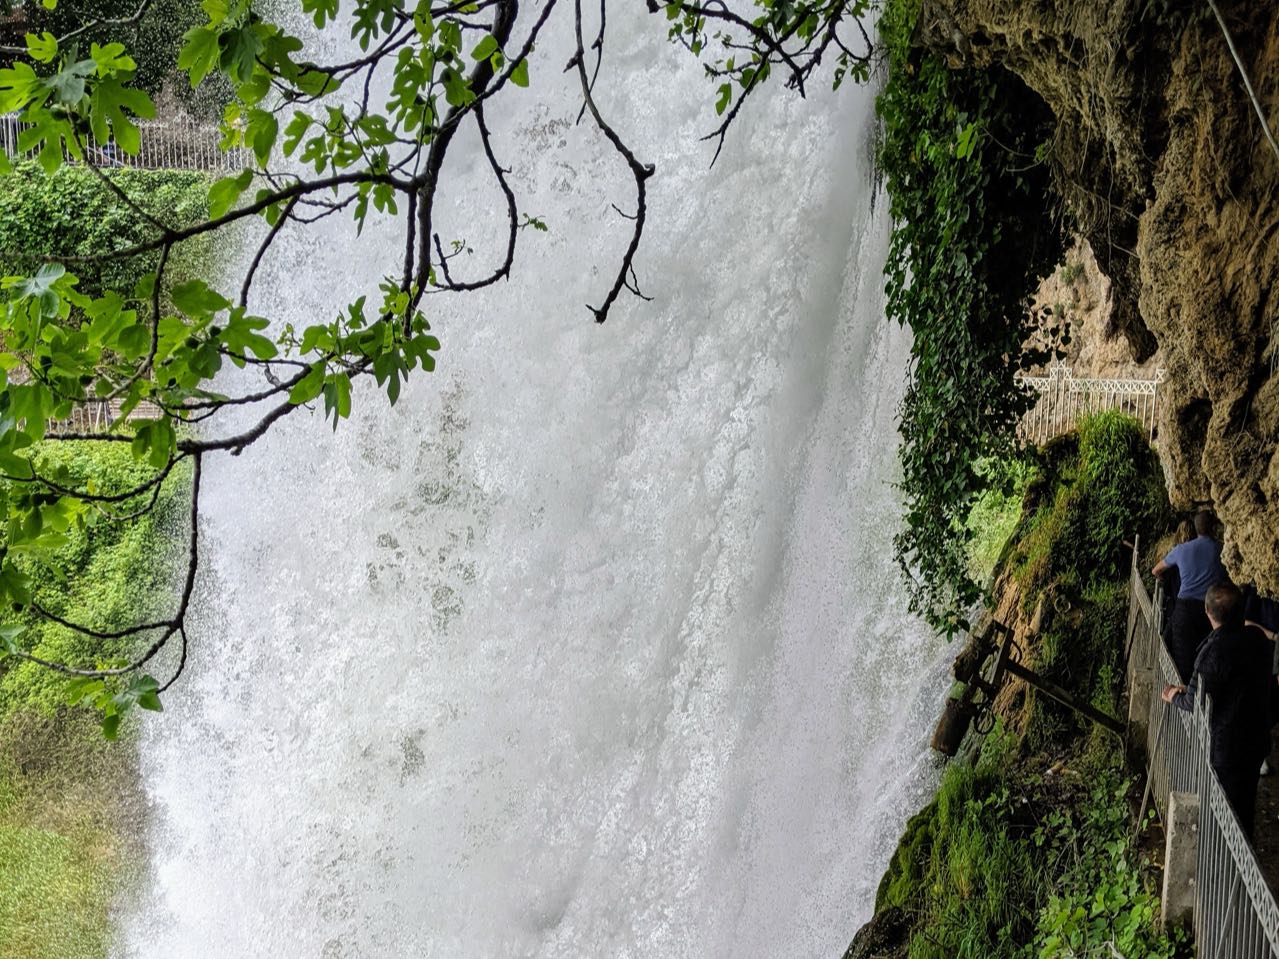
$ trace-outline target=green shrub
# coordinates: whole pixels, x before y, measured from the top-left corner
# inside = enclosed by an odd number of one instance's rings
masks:
[[[1033,956],[1039,959],[1070,959],[1077,956],[1113,954],[1150,959],[1170,959],[1186,944],[1180,932],[1168,938],[1154,931],[1161,903],[1137,865],[1138,858],[1131,834],[1128,796],[1132,783],[1112,768],[1102,772],[1085,803],[1051,811],[1034,833],[1033,840],[1038,847],[1046,849],[1068,864],[1037,919]]]
[[[1010,460],[988,460],[979,465],[978,471],[984,478],[985,488],[973,505],[965,524],[969,539],[967,546],[969,575],[977,582],[987,582],[1003,555],[1018,525],[1022,512],[1022,502],[1031,471],[1025,461],[1018,458]]]
[[[83,256],[127,248],[156,237],[155,229],[121,201],[86,168],[66,165],[50,176],[33,163],[23,163],[6,180],[0,199],[0,275],[27,275],[37,270],[45,255]],[[105,172],[122,190],[163,221],[179,229],[206,217],[209,179],[198,172],[121,169]],[[81,279],[80,291],[96,296],[107,289],[132,290],[140,278],[156,269],[157,255],[147,254],[133,258],[76,264],[75,272]],[[169,285],[191,278],[204,277],[217,262],[216,251],[207,238],[195,238],[178,245],[165,270]]]
[[[180,469],[165,482],[155,510],[123,525],[90,513],[93,521],[72,530],[67,543],[55,555],[53,577],[45,573],[36,581],[35,596],[48,611],[99,630],[113,630],[162,615],[173,604],[176,552],[185,536],[181,526],[188,473]],[[39,458],[43,473],[63,466],[68,481],[77,485],[92,479],[103,492],[119,492],[133,487],[153,475],[147,465],[136,463],[126,443],[47,443]],[[47,659],[78,664],[103,662],[127,655],[132,650],[126,643],[99,641],[39,617],[30,617],[23,640],[29,650]],[[66,700],[66,678],[34,663],[9,659],[0,666],[0,721],[22,706],[33,706],[50,713]]]
[[[1062,283],[1066,285],[1072,285],[1082,278],[1084,274],[1084,265],[1082,261],[1067,262],[1059,271],[1059,276]]]

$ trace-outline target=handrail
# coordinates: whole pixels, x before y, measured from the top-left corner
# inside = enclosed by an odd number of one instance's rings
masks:
[[[211,172],[237,171],[248,165],[248,153],[244,148],[222,149],[223,132],[216,126],[202,123],[189,117],[179,115],[164,119],[136,121],[140,138],[139,152],[132,156],[124,153],[113,141],[99,142],[90,135],[85,147],[95,166],[103,168],[181,169]],[[0,118],[0,151],[14,159],[34,157],[34,152],[21,146],[21,133],[28,127],[16,113],[1,113]],[[66,161],[75,162],[69,155]]]
[[[1141,423],[1148,436],[1154,437],[1157,425],[1161,396],[1160,388],[1167,372],[1156,369],[1154,378],[1089,378],[1075,377],[1070,367],[1060,361],[1049,368],[1045,376],[1018,375],[1017,382],[1025,389],[1037,395],[1035,404],[1023,417],[1018,426],[1018,435],[1030,442],[1041,444],[1075,427],[1082,416],[1108,410],[1118,410],[1134,417]]]
[[[1162,619],[1158,585],[1153,597],[1147,589],[1139,563],[1139,543],[1134,546],[1130,579],[1129,614],[1132,634],[1128,677],[1130,696],[1138,694],[1137,683],[1153,683],[1144,730],[1149,785],[1158,809],[1166,818],[1170,792],[1193,793],[1199,800],[1198,846],[1196,863],[1194,929],[1200,955],[1225,959],[1279,958],[1279,904],[1265,879],[1255,853],[1228,802],[1210,762],[1211,736],[1211,703],[1208,695],[1197,696],[1194,711],[1187,712],[1164,703],[1157,692],[1166,683],[1179,683],[1179,676],[1161,638]]]

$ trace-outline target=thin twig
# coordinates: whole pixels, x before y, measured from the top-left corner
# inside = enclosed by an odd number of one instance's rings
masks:
[[[1276,157],[1279,158],[1279,144],[1272,133],[1264,112],[1258,99],[1222,14],[1214,0],[1207,0],[1218,23],[1226,41],[1230,53],[1239,72],[1246,91],[1262,127],[1265,136]]]

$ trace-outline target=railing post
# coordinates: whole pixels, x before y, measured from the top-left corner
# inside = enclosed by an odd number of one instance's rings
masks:
[[[1165,819],[1165,854],[1161,901],[1161,925],[1166,933],[1177,927],[1189,928],[1193,920],[1195,905],[1195,889],[1199,842],[1200,799],[1194,793],[1175,791],[1169,793],[1168,809]]]

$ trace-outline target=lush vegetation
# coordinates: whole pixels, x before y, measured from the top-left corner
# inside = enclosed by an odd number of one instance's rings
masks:
[[[965,523],[969,574],[975,582],[986,583],[992,575],[1021,517],[1023,496],[1030,476],[1029,461],[1021,456],[1008,460],[988,460],[980,464],[978,472],[985,479],[986,487],[976,498]]]
[[[1112,944],[1122,956],[1152,959],[1177,955],[1182,938],[1161,936],[1155,928],[1159,907],[1152,870],[1142,862],[1132,833],[1133,780],[1124,773],[1120,757],[1100,744],[1049,772],[1026,773],[1026,762],[1017,760],[1015,740],[997,728],[972,758],[955,763],[947,770],[935,803],[914,818],[878,893],[877,909],[905,909],[914,923],[907,951],[911,959],[1064,959],[1076,956],[1107,955]]]
[[[46,258],[53,256],[82,257],[135,247],[153,235],[155,229],[116,197],[92,172],[82,167],[64,167],[48,176],[35,163],[23,163],[4,181],[0,196],[0,276],[22,276],[37,272]],[[116,186],[138,199],[140,207],[184,225],[200,222],[207,214],[208,178],[197,172],[118,169],[104,172]],[[108,290],[134,290],[142,280],[154,272],[158,255],[153,252],[135,257],[96,260],[79,266],[79,293],[101,298]],[[199,236],[175,248],[168,271],[172,284],[192,280],[218,264],[210,239]]]
[[[24,49],[26,33],[60,35],[79,29],[78,38],[83,46],[127,39],[137,61],[136,84],[154,96],[166,88],[181,96],[188,87],[175,67],[184,32],[204,17],[198,0],[155,0],[144,8],[140,17],[134,18],[139,10],[138,0],[78,0],[72,3],[29,0],[12,4],[19,12],[17,16],[0,18],[0,45]],[[0,2],[0,7],[10,7],[10,3]],[[111,20],[132,22],[106,23]]]
[[[1015,446],[1014,428],[1031,400],[1015,381],[1016,373],[1048,358],[1043,351],[1023,348],[1030,330],[1029,296],[1040,278],[1049,274],[1064,250],[1062,228],[1045,198],[1050,194],[1048,169],[1038,155],[1053,126],[1044,104],[1016,78],[1000,69],[952,71],[940,58],[910,45],[919,12],[919,0],[894,0],[886,4],[879,28],[889,60],[889,75],[877,105],[883,133],[878,153],[894,221],[887,268],[887,311],[914,332],[912,380],[901,409],[903,488],[907,503],[906,524],[896,544],[899,561],[913,584],[912,606],[948,635],[965,626],[967,611],[982,597],[981,585],[970,573],[965,518],[989,481],[982,464],[1012,458]]]
[[[103,740],[93,711],[67,703],[67,689],[51,672],[13,658],[0,663],[0,890],[0,938],[6,959],[76,959],[106,956],[107,907],[137,861],[131,835],[140,814],[133,742],[127,731],[120,743]],[[163,485],[156,508],[128,527],[87,517],[68,529],[49,566],[55,575],[42,576],[35,586],[37,600],[54,615],[75,615],[105,631],[159,615],[175,602],[174,577],[179,567],[187,477],[176,475]],[[105,444],[47,444],[38,451],[45,466],[107,490],[129,488],[146,468],[134,461],[127,447]],[[86,657],[91,661],[111,661],[134,654],[135,638],[98,641],[34,615],[25,623],[32,649],[48,657]]]
[[[75,619],[101,631],[119,631],[137,620],[157,621],[173,603],[176,586],[172,571],[180,566],[186,537],[181,499],[189,483],[189,470],[178,469],[162,486],[156,507],[129,524],[114,523],[98,513],[86,513],[57,538],[47,570],[24,558],[18,558],[18,569],[29,574],[34,602],[54,617]],[[136,462],[127,446],[110,444],[51,443],[41,446],[38,461],[42,469],[107,493],[131,489],[149,475],[147,464]],[[117,662],[128,657],[139,641],[134,637],[100,639],[69,628],[47,615],[27,614],[22,637],[33,653],[48,659]],[[0,661],[0,723],[26,707],[50,714],[66,703],[68,688],[58,675],[28,660]]]
[[[876,908],[903,915],[904,943],[912,959],[1019,957],[1029,959],[1108,954],[1109,943],[1126,956],[1172,956],[1179,943],[1156,934],[1157,903],[1150,872],[1139,857],[1132,826],[1135,781],[1126,770],[1120,741],[1070,711],[1014,682],[1014,693],[1000,700],[995,730],[947,767],[936,800],[912,820],[880,888]],[[1023,638],[1025,663],[1112,715],[1119,710],[1125,613],[1125,540],[1163,528],[1169,518],[1159,469],[1137,422],[1112,412],[1085,420],[1077,433],[1053,445],[1031,468],[1021,516],[996,573],[1001,589],[1021,593],[1024,629],[1038,622],[1038,632]]]
[[[1131,541],[1133,532],[1160,529],[1169,522],[1162,474],[1154,454],[1140,430],[1130,428],[1130,420],[1112,412],[1083,420],[1077,434],[1069,434],[1048,444],[1043,453],[1044,470],[1029,483],[1025,496],[1030,520],[1011,558],[1012,567],[1027,597],[1051,586],[1073,592],[1110,583],[1125,569],[1125,540]]]

